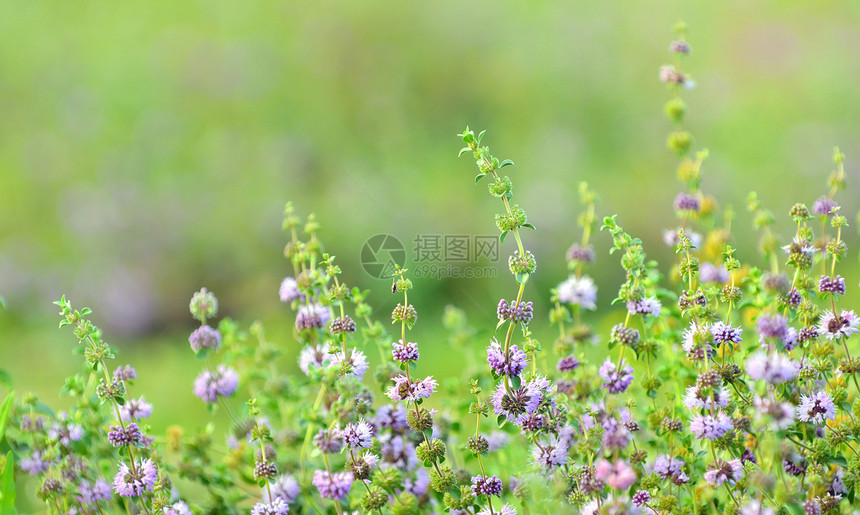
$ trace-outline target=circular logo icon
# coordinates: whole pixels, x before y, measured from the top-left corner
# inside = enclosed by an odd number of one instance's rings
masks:
[[[361,263],[366,273],[371,276],[378,279],[386,279],[392,277],[395,271],[396,266],[403,267],[406,261],[406,251],[402,243],[394,235],[382,233],[372,236],[365,241],[361,249],[360,256]]]

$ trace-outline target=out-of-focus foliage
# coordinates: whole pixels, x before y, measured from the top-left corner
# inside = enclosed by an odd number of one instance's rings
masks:
[[[445,150],[452,129],[468,121],[494,130],[496,145],[518,163],[519,196],[538,209],[531,214],[536,224],[560,236],[536,250],[544,272],[534,278],[548,287],[553,264],[561,271],[565,229],[571,226],[576,183],[585,178],[601,193],[608,212],[624,205],[633,233],[656,237],[671,221],[673,158],[664,150],[663,87],[656,78],[672,23],[682,17],[692,28],[694,90],[687,95],[697,145],[711,149],[707,187],[723,201],[738,204],[752,188],[778,213],[819,185],[831,147],[838,143],[848,155],[857,155],[859,100],[856,93],[859,6],[847,1],[814,6],[805,2],[688,4],[677,2],[626,2],[623,6],[597,3],[445,2],[149,2],[142,4],[7,2],[0,9],[0,171],[0,286],[15,316],[26,310],[46,315],[60,290],[91,299],[110,327],[125,335],[149,333],[177,320],[186,294],[205,283],[233,302],[236,313],[276,306],[272,286],[280,276],[278,220],[283,201],[290,197],[304,211],[317,211],[332,245],[354,256],[367,236],[386,231],[408,241],[417,233],[482,233],[483,190],[464,188],[452,153]],[[421,289],[429,296],[460,289],[449,280]]]

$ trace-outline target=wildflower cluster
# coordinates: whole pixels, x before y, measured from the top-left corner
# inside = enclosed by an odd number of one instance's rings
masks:
[[[315,215],[301,219],[289,203],[284,210],[288,271],[277,292],[292,334],[286,341],[269,341],[261,322],[245,327],[225,316],[215,325],[219,300],[205,288],[192,295],[189,308],[197,323],[187,341],[201,363],[197,379],[186,378],[186,394],[196,396],[212,413],[224,411],[231,424],[223,438],[212,422],[195,431],[172,426],[163,437],[153,435],[147,420],[154,406],[130,392],[138,373],[131,365],[107,366],[116,354],[90,319],[90,309],[75,310],[64,297],[59,301],[61,324],[72,326],[84,367],[63,386],[73,407],[57,414],[32,394],[0,403],[0,442],[9,447],[0,476],[0,507],[15,483],[37,478],[37,495],[50,513],[371,513],[400,515],[443,512],[487,515],[541,512],[696,514],[850,513],[860,473],[860,360],[857,348],[860,316],[843,303],[858,281],[837,265],[849,254],[847,225],[837,195],[846,185],[844,157],[837,149],[826,192],[811,203],[785,206],[795,234],[783,239],[777,232],[777,219],[753,192],[745,207],[759,236],[760,265],[740,262],[730,230],[735,217],[702,188],[707,149],[698,150],[684,123],[687,107],[681,94],[694,83],[683,65],[692,51],[681,23],[669,50],[673,62],[658,71],[671,96],[664,110],[672,126],[666,145],[677,159],[678,190],[664,241],[676,254],[671,264],[658,264],[645,253],[654,247],[625,231],[620,215],[597,217],[598,195],[584,182],[577,187],[582,209],[574,242],[566,253],[567,268],[545,300],[527,284],[537,271],[537,256],[526,248],[523,236],[535,228],[514,198],[513,161],[497,159],[483,142],[485,133],[464,129],[460,154],[471,155],[499,210],[495,217],[500,245],[510,247],[508,296],[483,300],[486,312],[497,324],[481,332],[467,324],[464,311],[449,305],[441,321],[465,359],[450,380],[429,375],[428,359],[443,343],[424,339],[408,270],[392,264],[389,312],[374,313],[365,290],[349,285],[334,256],[325,250]],[[591,275],[599,255],[619,258],[624,280],[612,300],[600,298]],[[612,244],[602,249],[594,239],[599,219]]]

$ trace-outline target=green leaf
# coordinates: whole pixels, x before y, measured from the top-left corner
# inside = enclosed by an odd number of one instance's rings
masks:
[[[471,149],[470,147],[466,146],[461,149],[458,154],[458,157],[461,157],[463,153],[470,151]]]
[[[511,385],[512,389],[517,390],[519,390],[521,386],[521,377],[519,376],[515,376],[510,378],[511,380]]]
[[[12,376],[6,371],[0,368],[0,385],[1,385],[8,389],[12,389],[13,383]]]
[[[7,396],[0,407],[0,440],[4,439],[7,424],[13,403],[14,399],[14,390],[7,395]]]
[[[504,231],[500,234],[499,239],[500,243],[504,243],[505,240],[509,231]]]
[[[5,300],[1,295],[0,297],[0,309],[6,309],[6,304]]]
[[[828,461],[833,464],[839,465],[839,466],[843,467],[847,466],[847,462],[845,458],[840,454],[838,455],[829,457]]]
[[[525,223],[521,226],[524,227],[529,228],[535,230],[535,226],[533,224],[529,223]]]
[[[508,418],[504,415],[499,415],[497,418],[497,424],[499,428],[503,427],[506,423]]]
[[[14,456],[11,450],[6,455],[6,461],[0,476],[0,515],[15,515],[17,512],[15,508],[15,500],[16,494],[14,476]]]
[[[514,162],[513,161],[509,159],[506,159],[500,163],[499,168],[500,169],[506,166],[510,166],[514,165]]]
[[[497,331],[503,324],[507,322],[508,321],[504,319],[500,319],[495,329]]]
[[[480,173],[475,176],[475,182],[476,184],[487,174],[481,173]]]
[[[528,273],[517,273],[516,275],[515,273],[515,278],[518,284],[523,285],[528,281],[530,274]]]

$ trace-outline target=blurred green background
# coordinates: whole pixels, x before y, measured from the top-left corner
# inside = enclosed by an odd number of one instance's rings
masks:
[[[17,391],[36,391],[53,403],[64,377],[80,369],[70,331],[58,331],[53,301],[66,292],[76,306],[89,305],[122,361],[136,364],[141,377],[134,389],[156,404],[153,423],[157,431],[174,422],[206,423],[206,409],[190,392],[199,368],[185,340],[194,326],[186,307],[192,292],[205,285],[219,296],[222,314],[243,321],[264,320],[270,337],[291,350],[282,365],[296,370],[291,316],[276,296],[279,283],[290,268],[281,254],[286,238],[280,229],[284,201],[293,200],[299,213],[317,213],[328,251],[338,256],[347,283],[376,290],[372,301],[383,321],[396,300],[387,293],[390,283],[364,274],[357,257],[364,240],[377,233],[392,233],[404,242],[411,258],[415,234],[493,235],[501,204],[487,195],[485,184],[473,186],[474,163],[456,157],[462,128],[489,129],[485,141],[500,158],[513,158],[514,197],[539,230],[523,234],[540,267],[526,291],[543,321],[551,288],[566,277],[564,250],[578,237],[576,184],[585,179],[602,196],[598,214],[620,213],[618,222],[643,240],[651,257],[669,258],[661,233],[675,224],[671,203],[680,187],[673,173],[678,160],[664,147],[670,126],[662,111],[669,94],[657,78],[676,20],[685,19],[693,54],[685,63],[697,86],[684,93],[697,148],[710,148],[703,189],[736,208],[735,239],[743,260],[753,259],[751,221],[742,206],[751,189],[777,214],[783,239],[793,234],[787,212],[794,202],[812,203],[824,190],[834,144],[847,155],[848,191],[838,194],[851,223],[857,210],[860,117],[859,4],[855,2],[748,1],[702,2],[515,2],[504,0],[413,2],[249,2],[0,2],[0,291],[9,307],[0,313],[0,366],[12,374]],[[482,349],[494,324],[496,299],[515,293],[503,261],[498,279],[417,279],[413,300],[422,316],[414,336],[427,348],[447,349],[439,322],[446,303],[465,308],[481,331],[471,352]],[[606,235],[596,237],[600,309],[606,309],[622,273],[615,257],[608,257]],[[423,352],[430,372],[456,375],[449,359]],[[856,253],[842,271],[852,285],[858,280]],[[501,259],[514,248],[508,240]]]

